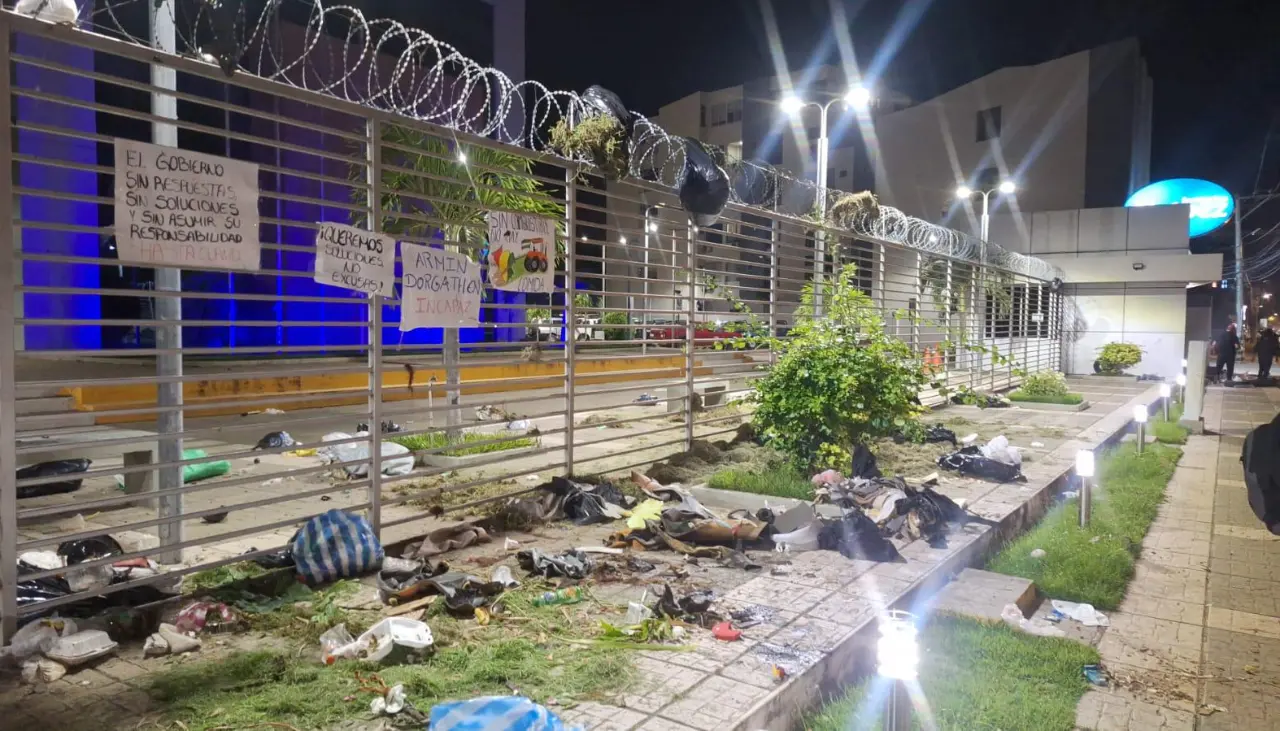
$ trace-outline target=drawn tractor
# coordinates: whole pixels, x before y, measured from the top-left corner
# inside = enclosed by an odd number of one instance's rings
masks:
[[[531,273],[546,272],[549,268],[549,263],[546,255],[542,253],[541,248],[546,242],[540,237],[521,240],[521,250],[523,254],[525,271]]]

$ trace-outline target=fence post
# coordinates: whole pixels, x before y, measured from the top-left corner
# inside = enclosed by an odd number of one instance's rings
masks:
[[[382,351],[382,312],[383,300],[381,295],[371,294],[368,300],[368,320],[369,326],[368,351],[369,389],[368,408],[370,416],[369,430],[370,456],[369,479],[370,524],[381,541],[381,513],[382,465],[381,451],[382,431],[381,409],[383,378]],[[369,185],[369,224],[371,232],[382,233],[383,225],[380,201],[381,189],[381,168],[380,149],[381,125],[378,119],[370,119],[367,124],[367,181]],[[394,262],[395,254],[394,247],[391,255]]]
[[[694,377],[696,340],[697,270],[697,227],[690,221],[686,229],[688,237],[688,254],[687,263],[689,278],[686,335],[685,391],[685,450],[691,450],[694,437]]]
[[[17,257],[15,246],[13,210],[19,204],[12,190],[13,179],[10,74],[12,65],[6,62],[0,70],[0,118],[5,121],[7,131],[0,139],[0,199],[4,204],[0,206],[0,645],[6,644],[17,629],[17,506],[16,502],[15,327],[15,269]],[[7,20],[0,18],[0,57],[9,59],[11,36]]]
[[[565,458],[565,475],[574,476],[575,408],[576,319],[576,307],[574,303],[576,288],[575,244],[576,240],[576,169],[570,164],[565,171],[566,193],[565,216],[565,273],[564,278],[565,316]]]
[[[167,323],[156,327],[157,371],[157,423],[158,439],[157,459],[159,463],[157,488],[163,491],[183,488],[183,466],[175,463],[182,461],[183,443],[181,436],[165,437],[170,434],[180,434],[184,431],[183,388],[181,269],[157,267],[155,271],[155,314],[158,321]],[[179,492],[160,497],[158,502],[159,517],[174,520],[157,525],[160,548],[182,543],[184,528],[181,518],[183,511],[183,495]],[[150,23],[156,49],[164,53],[176,53],[176,31],[172,2],[150,3]],[[152,113],[157,118],[178,120],[176,95],[153,91],[151,97]],[[176,70],[153,62],[150,67],[152,87],[162,90],[176,90]],[[152,141],[157,145],[179,147],[177,124],[156,122],[152,126]],[[181,548],[162,551],[157,557],[159,563],[173,564],[182,562]]]
[[[777,326],[777,288],[779,269],[778,251],[780,235],[780,221],[774,218],[770,218],[770,274],[769,297],[769,335],[770,339],[778,337]],[[770,344],[769,357],[771,366],[776,364],[776,351]]]
[[[923,361],[922,343],[919,322],[924,311],[923,302],[923,255],[917,251],[916,256],[916,269],[917,273],[915,285],[915,311],[908,313],[911,318],[912,336],[912,348],[916,355]]]

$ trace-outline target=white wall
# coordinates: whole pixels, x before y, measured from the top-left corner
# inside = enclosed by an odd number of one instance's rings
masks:
[[[1140,346],[1144,352],[1143,361],[1129,371],[1136,374],[1153,373],[1172,379],[1180,372],[1185,346],[1187,296],[1184,282],[1093,284],[1069,284],[1066,289],[1068,310],[1064,325],[1064,370],[1069,374],[1086,374],[1094,372],[1092,365],[1103,345],[1112,342],[1128,342]]]
[[[989,240],[1005,248],[1033,256],[1089,254],[1105,252],[1136,252],[1173,251],[1187,253],[1189,248],[1189,205],[1173,205],[1130,208],[1122,207],[1047,211],[1025,214],[1002,213],[991,216]]]

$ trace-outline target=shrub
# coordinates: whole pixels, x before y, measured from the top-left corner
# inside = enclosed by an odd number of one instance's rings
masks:
[[[1062,373],[1050,371],[1026,375],[1020,389],[1022,395],[1034,398],[1059,398],[1067,396],[1069,392],[1065,377]]]
[[[531,308],[526,311],[526,317],[528,322],[533,322],[543,320],[549,320],[551,317],[551,310],[548,308]]]
[[[604,336],[606,340],[628,340],[633,338],[634,334],[632,328],[624,327],[610,327],[605,330]],[[630,322],[630,317],[628,313],[618,312],[606,312],[602,318],[602,323],[606,325],[628,325]]]
[[[550,131],[550,144],[552,149],[562,156],[592,162],[606,177],[617,180],[627,175],[629,168],[629,152],[627,148],[626,131],[616,119],[604,114],[584,118],[572,127],[565,117],[557,121]]]
[[[1098,362],[1101,372],[1109,374],[1121,374],[1126,369],[1139,363],[1143,357],[1143,350],[1137,345],[1121,342],[1112,342],[1101,347]]]
[[[917,394],[927,381],[922,365],[905,343],[885,333],[883,319],[871,298],[857,287],[854,265],[843,267],[833,283],[823,285],[827,312],[821,317],[813,317],[813,284],[805,285],[798,321],[788,340],[773,342],[779,353],[777,364],[759,381],[753,398],[758,406],[753,416],[758,433],[775,448],[787,454],[797,468],[806,469],[858,443],[867,443],[905,428],[922,410]]]

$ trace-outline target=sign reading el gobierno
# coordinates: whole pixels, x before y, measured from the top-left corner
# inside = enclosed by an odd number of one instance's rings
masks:
[[[119,260],[160,267],[228,269],[258,272],[260,268],[260,245],[258,235],[258,164],[130,140],[115,140],[115,234]]]
[[[316,235],[316,257],[313,280],[317,283],[330,285],[374,295],[392,296],[394,287],[396,240],[392,237],[341,224],[321,223]]]
[[[455,327],[474,326],[478,324],[482,289],[479,265],[464,255],[423,245],[401,242],[403,266],[400,331],[407,331],[427,327]]]

